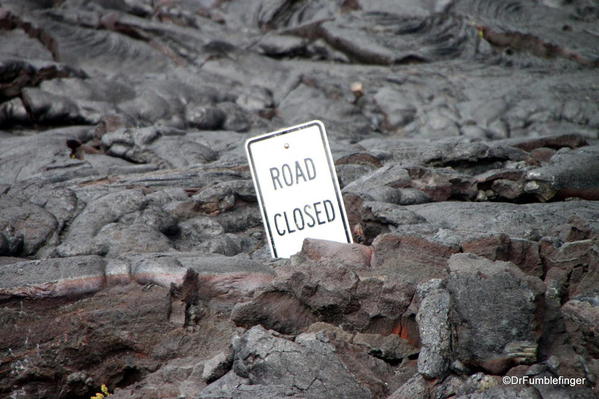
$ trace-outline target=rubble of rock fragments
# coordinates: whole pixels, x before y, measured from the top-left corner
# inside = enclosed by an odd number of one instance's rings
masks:
[[[594,0],[428,0],[93,0],[0,0],[0,397],[15,399],[85,399],[107,390],[111,398],[202,399],[214,398],[535,399],[599,398],[599,3]],[[353,245],[306,238],[301,251],[289,259],[272,260],[243,143],[250,137],[316,119],[325,124],[354,241]]]

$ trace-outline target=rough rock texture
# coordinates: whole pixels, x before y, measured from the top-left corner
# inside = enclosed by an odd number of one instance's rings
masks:
[[[422,299],[416,319],[419,327],[420,340],[422,345],[418,360],[418,370],[420,374],[427,378],[433,378],[441,376],[445,373],[448,367],[448,360],[450,356],[451,344],[451,335],[449,319],[451,298],[449,292],[442,288],[434,288],[430,287]]]
[[[447,281],[447,288],[453,300],[453,323],[456,329],[456,343],[454,349],[459,360],[463,363],[472,363],[494,374],[505,372],[511,366],[521,363],[535,363],[537,359],[537,339],[542,334],[539,330],[542,317],[544,286],[540,279],[526,275],[512,264],[498,261],[494,262],[469,254],[453,255],[449,262],[450,275]],[[445,297],[440,304],[444,305]]]
[[[200,394],[199,398],[222,397],[272,397],[283,396],[313,398],[319,398],[331,395],[336,397],[359,398],[369,398],[374,395],[366,388],[361,386],[345,365],[335,355],[335,347],[323,336],[311,333],[301,334],[292,341],[274,336],[263,328],[258,326],[249,330],[234,343],[235,353],[231,374],[225,381],[237,380],[238,387],[218,381],[205,388]]]
[[[596,398],[599,393],[599,78],[599,5],[596,0],[334,0],[61,0],[0,0],[0,397],[19,399],[89,399],[105,383],[115,398],[275,397],[472,398]],[[315,119],[325,123],[354,242],[350,245],[308,239],[292,259],[271,260],[243,143],[249,137]],[[503,376],[580,377],[582,384],[509,386],[500,381]]]
[[[344,264],[333,261],[336,257],[325,259],[321,258],[319,262],[303,260],[303,251],[289,265],[278,267],[273,281],[262,289],[251,301],[237,304],[230,315],[239,325],[250,326],[258,323],[284,333],[296,333],[316,320],[337,324],[351,331],[373,332],[389,334],[396,328],[411,302],[414,291],[410,286],[391,276],[376,276],[368,269],[364,270],[362,263],[354,263],[354,268],[362,266],[362,270],[353,270]],[[290,311],[297,316],[289,318]],[[348,244],[348,250],[353,248]]]
[[[106,286],[106,262],[103,258],[96,256],[77,256],[79,257],[58,258],[10,263],[0,266],[1,283],[0,298],[11,298],[15,297],[24,298],[56,297],[85,294],[97,292]]]

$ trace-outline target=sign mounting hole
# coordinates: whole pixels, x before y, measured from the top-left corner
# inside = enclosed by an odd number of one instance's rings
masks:
[[[285,143],[284,146],[285,149],[289,149],[289,147],[290,147],[288,143]]]

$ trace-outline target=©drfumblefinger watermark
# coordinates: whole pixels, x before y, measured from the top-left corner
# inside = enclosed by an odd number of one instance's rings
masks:
[[[561,376],[557,377],[549,376],[524,376],[506,376],[502,377],[503,384],[508,385],[524,384],[535,385],[568,385],[572,387],[579,385],[584,385],[587,379],[583,377],[565,377]]]

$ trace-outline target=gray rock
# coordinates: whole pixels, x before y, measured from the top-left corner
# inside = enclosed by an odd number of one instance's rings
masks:
[[[548,399],[573,399],[577,398],[586,399],[593,399],[597,396],[593,389],[580,383],[584,377],[578,377],[578,382],[574,376],[574,379],[571,384],[532,384],[539,392],[543,399],[547,398]],[[556,375],[546,372],[538,375],[540,382],[544,382],[543,379],[551,379],[556,378]]]
[[[236,399],[249,399],[258,397],[272,399],[289,396],[293,396],[293,391],[285,387],[278,385],[272,385],[268,386],[252,384],[249,379],[238,376],[235,372],[231,371],[224,376],[200,391],[198,399],[215,399],[219,398]]]
[[[252,244],[247,243],[243,238],[234,234],[226,233],[226,234],[211,238],[208,239],[195,245],[193,249],[203,252],[213,254],[220,254],[228,256],[233,256],[241,253],[246,247],[252,247]]]
[[[578,215],[589,221],[597,220],[596,216],[599,211],[599,204],[594,201],[572,201],[559,203],[554,202],[545,204],[537,203],[524,204],[494,203],[445,202],[441,204],[434,203],[409,206],[408,209],[423,217],[430,223],[456,230],[464,230],[468,232],[487,233],[491,232],[507,234],[512,237],[527,238],[536,230],[538,236],[549,235],[553,225],[566,223],[573,216]]]
[[[541,321],[538,315],[543,302],[544,284],[537,278],[526,275],[510,262],[494,262],[468,253],[452,255],[447,266],[450,272],[447,282],[447,290],[451,293],[452,303],[451,324],[456,326],[457,330],[455,340],[454,353],[463,363],[477,365],[495,374],[503,372],[513,365],[535,361],[537,349],[537,341],[541,334]],[[516,344],[520,349],[511,348]]]
[[[104,226],[98,231],[93,240],[95,246],[100,249],[102,254],[111,257],[115,257],[125,253],[156,252],[163,252],[172,249],[169,240],[162,234],[150,225],[142,224],[137,224],[129,225],[118,223],[111,223]]]
[[[442,377],[446,372],[448,368],[451,354],[451,341],[452,343],[450,320],[451,299],[447,290],[443,289],[435,289],[426,293],[421,303],[416,319],[418,323],[420,339],[422,345],[420,354],[418,358],[418,372],[427,378],[435,378]]]
[[[559,274],[564,273],[576,273],[571,278],[567,287],[555,287],[561,290],[561,295],[564,296],[567,292],[570,297],[582,296],[591,298],[597,296],[597,277],[596,268],[598,251],[594,240],[583,240],[564,243],[560,246],[560,243],[552,243],[550,239],[545,239],[540,242],[540,253],[543,257],[545,264],[550,267],[548,277],[557,272],[559,282]],[[583,276],[577,276],[576,270],[580,265],[585,265],[589,272]]]
[[[187,220],[178,224],[179,231],[176,242],[178,249],[189,250],[208,238],[217,237],[224,233],[224,230],[222,226],[212,218],[207,216],[200,216]]]
[[[171,128],[151,128],[135,129],[131,128],[121,129],[102,135],[102,143],[107,149],[108,154],[137,163],[152,163],[162,167],[184,167],[192,164],[203,163],[214,160],[217,156],[210,148],[183,137],[186,132]]]
[[[425,223],[427,220],[402,206],[387,203],[368,201],[363,203],[362,207],[363,211],[363,221],[374,221],[388,225],[396,226],[400,225]]]
[[[84,133],[82,127],[73,127],[63,129],[49,130],[34,136],[2,138],[2,151],[0,151],[0,182],[11,184],[25,180],[39,178],[58,181],[72,178],[93,175],[94,171],[89,165],[79,160],[69,158],[69,150],[66,145],[66,140]]]
[[[599,146],[587,146],[571,151],[560,150],[552,157],[549,164],[528,172],[527,177],[526,191],[540,196],[542,200],[548,200],[556,196],[563,198],[568,197],[577,197],[586,199],[595,200],[599,198],[596,188],[599,177],[596,172],[599,168]]]
[[[248,380],[245,384],[253,386],[254,394],[262,397],[262,390],[267,398],[274,387],[279,394],[284,392],[288,396],[294,397],[317,398],[328,395],[351,398],[368,398],[373,396],[370,391],[362,387],[336,356],[334,347],[322,336],[314,334],[305,334],[298,336],[295,342],[279,337],[261,327],[257,326],[249,330],[234,343],[235,354],[233,368],[234,374]],[[225,386],[217,381],[221,397],[243,397],[243,386]],[[213,389],[210,385],[200,393],[199,397],[211,397]]]
[[[418,354],[418,348],[411,345],[405,340],[398,335],[394,334],[385,335],[364,333],[356,333],[351,341],[353,344],[366,346],[369,350],[369,354],[376,357],[391,363],[395,363],[414,356]]]
[[[391,395],[386,399],[429,399],[429,388],[426,381],[420,374],[417,374],[412,377]]]
[[[93,239],[105,225],[118,221],[120,217],[132,212],[138,211],[146,202],[144,196],[140,190],[126,190],[118,192],[111,193],[93,199],[77,217],[73,221],[62,244],[57,249],[58,254],[62,256],[71,256],[81,254],[98,254],[107,251],[101,245],[95,244]]]
[[[340,188],[343,188],[352,182],[358,179],[363,176],[372,172],[373,168],[374,167],[366,165],[346,164],[341,165],[336,165],[336,171],[339,182]]]
[[[58,229],[59,225],[55,217],[45,209],[29,202],[25,202],[18,198],[13,198],[6,196],[0,196],[0,234],[5,245],[0,245],[1,255],[34,255],[50,238],[53,233]]]
[[[171,236],[178,233],[179,228],[177,224],[177,219],[172,215],[165,211],[158,201],[154,201],[148,194],[145,198],[150,202],[154,202],[153,204],[149,204],[139,211],[126,214],[119,219],[119,224],[130,225],[142,225],[149,229],[151,229],[164,234],[164,235]]]
[[[375,94],[374,99],[381,107],[391,128],[395,129],[405,126],[414,120],[417,113],[417,109],[414,105],[413,101],[409,98],[397,91],[389,87],[383,87]]]
[[[223,182],[217,182],[204,188],[192,197],[202,209],[209,213],[217,211],[222,212],[227,210],[233,207],[236,198],[246,201],[257,202],[255,191],[252,183],[248,180],[231,180]]]
[[[77,103],[66,97],[60,96],[35,88],[24,88],[21,93],[22,99],[26,108],[29,110],[29,115],[34,121],[45,124],[53,124],[58,122],[65,123],[76,124],[97,123],[97,120],[85,117],[78,107]]]
[[[157,284],[169,288],[171,284],[182,285],[187,269],[180,263],[176,257],[170,256],[161,256],[157,254],[152,256],[136,255],[132,255],[127,259],[130,263],[131,273],[132,279],[142,284]]]
[[[202,378],[208,383],[210,383],[220,378],[228,372],[231,368],[233,362],[233,358],[234,354],[232,348],[228,348],[229,350],[220,353],[205,362],[202,374]]]
[[[457,396],[456,399],[541,399],[542,397],[536,389],[532,387],[522,387],[500,386],[495,386],[485,391],[464,395]]]
[[[128,284],[131,280],[131,266],[129,262],[125,260],[121,259],[108,259],[105,269],[106,280],[106,284],[109,286],[121,284]]]
[[[226,118],[226,113],[221,108],[202,106],[197,106],[195,107],[187,107],[185,117],[190,126],[203,130],[216,130],[222,128]]]
[[[424,192],[420,190],[411,188],[403,188],[399,189],[400,195],[399,205],[411,205],[424,203],[431,202],[431,197]]]
[[[29,200],[33,203],[44,208],[47,211],[55,217],[58,223],[57,230],[62,231],[65,226],[70,222],[75,215],[78,205],[78,200],[74,192],[68,189],[50,189],[46,190],[42,190],[29,195]]]
[[[249,130],[251,126],[250,118],[246,111],[241,107],[235,103],[224,102],[218,105],[223,112],[226,117],[223,125],[223,129],[238,132],[245,132]]]
[[[457,384],[457,386],[452,389],[454,395],[460,396],[482,392],[483,392],[491,388],[499,386],[502,382],[498,377],[491,375],[484,374],[483,372],[476,372],[469,375],[464,379]]]
[[[106,261],[100,257],[94,256],[77,256],[63,259],[59,258],[40,260],[19,262],[0,266],[1,281],[0,290],[0,297],[5,298],[17,297],[26,298],[40,298],[70,296],[94,293],[105,287],[106,283],[105,273]]]
[[[370,190],[382,186],[398,187],[408,184],[411,180],[408,171],[400,165],[394,164],[390,164],[384,166],[344,187],[343,192],[368,195]]]

